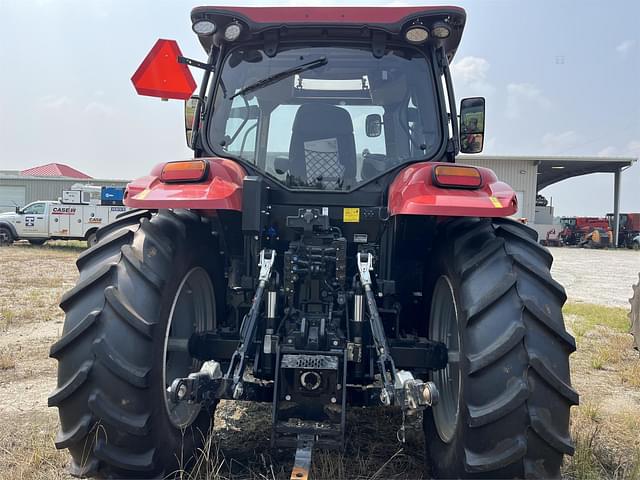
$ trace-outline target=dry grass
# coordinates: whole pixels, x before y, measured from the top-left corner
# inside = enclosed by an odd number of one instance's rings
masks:
[[[42,411],[14,417],[11,422],[4,425],[0,434],[0,463],[2,467],[2,477],[7,479],[60,480],[70,478],[65,468],[68,461],[66,453],[56,450],[53,444],[54,437],[57,430],[57,417],[53,411],[48,412],[43,407]]]
[[[581,405],[572,410],[572,435],[576,448],[575,455],[565,463],[565,477],[572,479],[597,480],[601,479],[630,480],[640,478],[640,389],[640,358],[632,347],[632,339],[628,333],[628,320],[623,309],[593,305],[567,305],[565,309],[567,324],[574,333],[579,331],[577,352],[572,356],[572,380],[581,395]]]
[[[355,408],[348,411],[346,448],[343,453],[317,450],[313,452],[311,478],[344,480],[349,479],[414,479],[429,478],[424,471],[424,444],[421,416],[416,415],[406,419],[406,441],[403,445],[395,439],[402,420],[401,411],[385,409],[361,409]],[[214,434],[209,436],[198,460],[190,471],[179,470],[178,478],[189,480],[241,480],[288,479],[293,465],[292,450],[272,451],[268,448],[271,424],[270,405],[239,402],[221,402],[216,412]]]
[[[0,370],[5,370],[14,369],[16,365],[15,358],[10,353],[2,351],[1,353],[0,351]]]
[[[63,314],[58,307],[58,302],[62,294],[76,283],[77,273],[74,262],[80,250],[76,247],[52,245],[34,246],[28,244],[18,243],[10,247],[3,247],[0,252],[0,331],[6,331],[13,325],[22,325],[29,323],[61,319]]]

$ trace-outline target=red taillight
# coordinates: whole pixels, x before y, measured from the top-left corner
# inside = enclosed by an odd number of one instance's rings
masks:
[[[479,188],[482,184],[482,178],[479,170],[476,167],[462,166],[437,165],[433,171],[433,175],[434,183],[439,186],[444,187],[471,188]]]
[[[166,183],[177,182],[193,182],[202,180],[206,173],[207,163],[202,160],[192,160],[190,161],[184,161],[170,162],[164,165],[160,176],[160,180]]]

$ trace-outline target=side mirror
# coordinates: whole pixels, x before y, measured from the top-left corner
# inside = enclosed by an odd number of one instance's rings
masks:
[[[19,206],[15,206],[15,213],[20,214],[21,212],[21,210]]]
[[[277,156],[274,160],[274,169],[277,174],[282,175],[286,173],[290,168],[290,163],[289,157],[285,156]]]
[[[195,118],[195,112],[197,107],[198,101],[198,97],[193,96],[185,101],[184,110],[185,129],[186,139],[187,145],[192,149],[192,138],[193,126]]]
[[[460,151],[463,153],[478,153],[482,151],[484,140],[485,110],[485,99],[481,97],[475,97],[471,98],[466,98],[461,101],[460,110]]]
[[[381,116],[378,114],[369,114],[366,118],[366,125],[365,123],[366,131],[366,135],[369,137],[379,137],[382,133],[382,126],[383,124]]]

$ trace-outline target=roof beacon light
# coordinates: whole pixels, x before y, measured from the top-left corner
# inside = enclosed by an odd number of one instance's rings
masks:
[[[212,35],[216,32],[217,28],[216,24],[209,20],[199,20],[192,25],[192,29],[197,35],[204,36],[208,36]]]
[[[227,42],[232,42],[238,39],[241,33],[242,29],[241,25],[237,22],[233,22],[226,26],[224,33],[224,37]]]
[[[422,25],[416,25],[409,27],[405,33],[405,37],[408,42],[414,44],[421,44],[427,41],[429,37],[429,33],[426,27]]]
[[[449,37],[451,33],[450,27],[443,22],[436,22],[433,26],[431,30],[431,35],[436,38],[441,39],[445,39]]]

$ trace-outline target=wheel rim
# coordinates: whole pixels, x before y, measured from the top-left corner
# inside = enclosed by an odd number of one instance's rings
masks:
[[[452,286],[447,277],[441,276],[436,283],[433,293],[429,329],[429,338],[443,343],[448,347],[448,363],[446,368],[432,373],[432,379],[438,390],[441,399],[433,408],[434,423],[439,436],[445,443],[449,443],[452,439],[458,424],[459,416],[459,403],[461,387],[460,360],[460,334],[458,322],[458,313]]]
[[[202,408],[199,404],[183,402],[174,403],[169,399],[169,395],[166,391],[172,381],[176,378],[186,377],[200,368],[201,362],[191,357],[188,352],[188,341],[192,334],[213,330],[215,323],[215,299],[213,287],[208,273],[201,267],[195,267],[188,272],[180,283],[175,295],[167,324],[164,342],[163,357],[163,379],[165,387],[164,401],[169,418],[174,425],[179,428],[184,428],[192,424]]]

